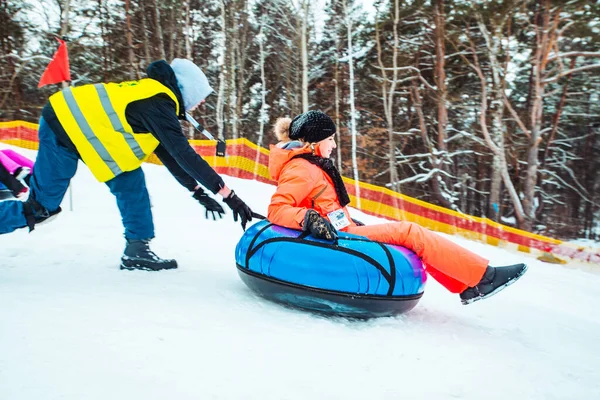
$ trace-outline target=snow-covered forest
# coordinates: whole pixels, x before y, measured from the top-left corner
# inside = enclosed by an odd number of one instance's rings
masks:
[[[485,216],[505,224],[559,238],[584,237],[597,240],[600,233],[600,97],[600,5],[598,1],[516,0],[490,1],[398,0],[363,2],[349,0],[0,0],[0,120],[20,119],[35,122],[47,97],[59,88],[56,84],[37,90],[38,79],[57,47],[55,36],[67,37],[73,85],[144,78],[146,65],[157,59],[190,58],[203,68],[216,91],[195,115],[209,130],[226,139],[244,137],[265,147],[275,141],[270,127],[278,117],[293,116],[309,109],[320,109],[332,116],[338,125],[338,149],[336,157],[344,175],[389,188],[417,198],[472,215]]]

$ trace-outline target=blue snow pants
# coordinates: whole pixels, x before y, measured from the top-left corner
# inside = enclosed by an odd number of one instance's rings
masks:
[[[59,144],[56,136],[42,117],[38,129],[39,143],[39,148],[30,184],[31,196],[49,211],[54,211],[58,209],[67,191],[70,181],[76,172],[78,161],[78,154]],[[123,173],[105,183],[115,196],[125,230],[125,237],[129,239],[150,239],[154,237],[154,226],[151,212],[150,201],[142,168]],[[23,208],[23,203],[19,201],[2,201],[0,205],[0,234],[7,233],[27,226]]]

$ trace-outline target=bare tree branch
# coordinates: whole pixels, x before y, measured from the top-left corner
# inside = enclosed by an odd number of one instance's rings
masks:
[[[559,53],[555,53],[549,56],[547,62],[553,61],[561,58],[576,57],[580,57],[600,58],[600,52],[591,52],[573,51],[575,52]]]
[[[503,98],[505,106],[509,109],[509,111],[520,128],[525,134],[528,139],[531,139],[531,135],[530,131],[526,128],[523,122],[514,109],[505,94],[504,93]]]
[[[600,68],[600,63],[596,64],[593,64],[580,67],[568,70],[563,72],[559,74],[554,77],[543,80],[544,81],[541,82],[545,84],[554,82],[565,76],[578,72],[579,72],[591,69]]]

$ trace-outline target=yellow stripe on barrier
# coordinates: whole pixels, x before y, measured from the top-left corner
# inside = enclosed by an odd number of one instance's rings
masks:
[[[39,146],[39,142],[25,140],[23,139],[8,139],[4,140],[0,139],[0,142],[11,145],[27,149],[34,150],[38,150]]]
[[[39,125],[34,123],[24,121],[20,120],[16,120],[14,121],[0,122],[0,129],[5,128],[25,128],[35,130],[37,131]]]

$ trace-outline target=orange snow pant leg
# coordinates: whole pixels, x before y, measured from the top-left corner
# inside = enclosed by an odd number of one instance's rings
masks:
[[[409,222],[396,222],[384,224],[367,226],[352,226],[347,228],[346,232],[367,237],[372,240],[379,242],[404,246],[417,254],[422,260],[429,274],[452,293],[460,293],[468,287],[475,286],[482,278],[488,264],[488,260],[415,223]]]

